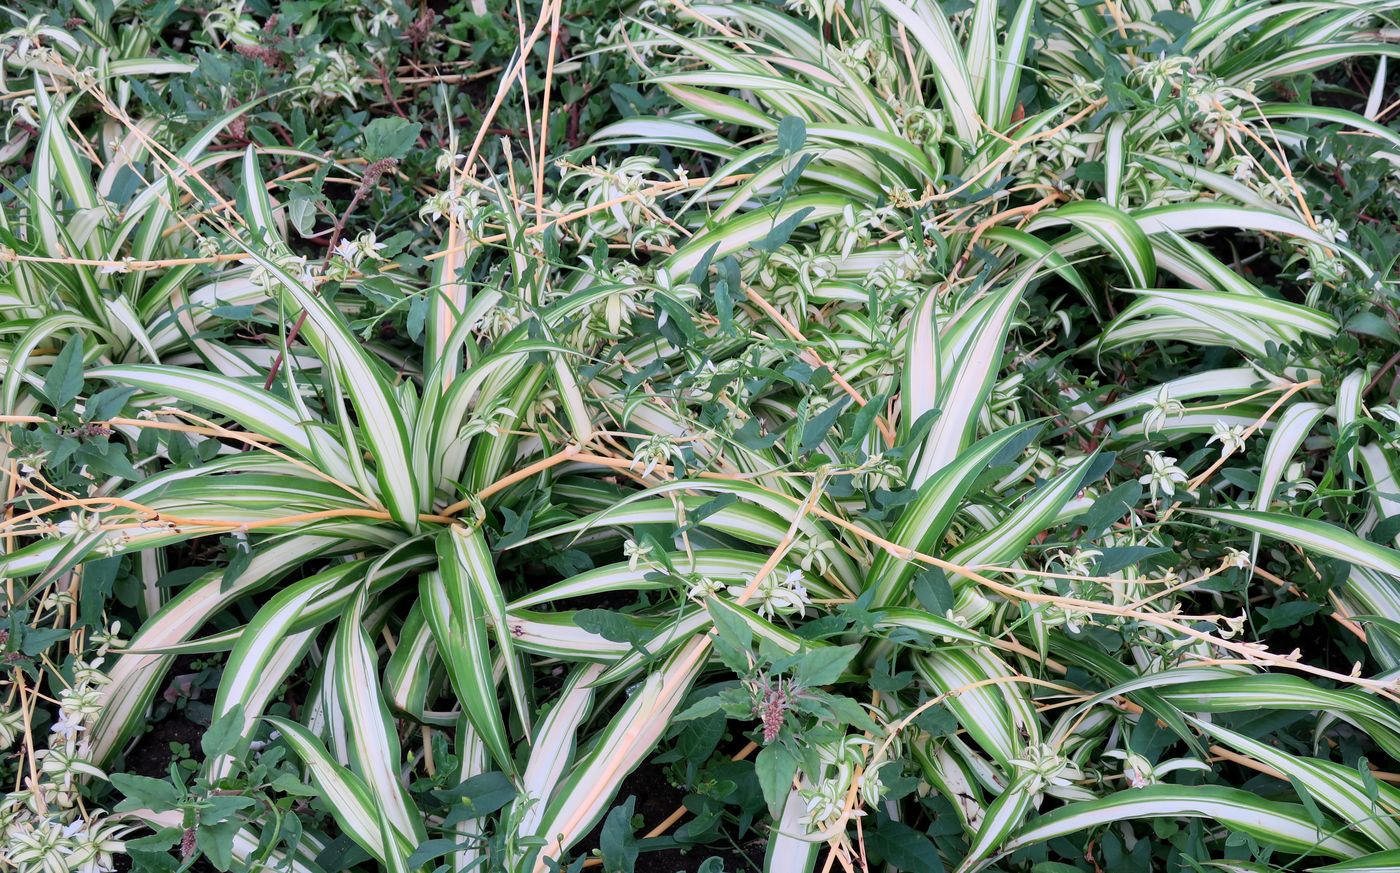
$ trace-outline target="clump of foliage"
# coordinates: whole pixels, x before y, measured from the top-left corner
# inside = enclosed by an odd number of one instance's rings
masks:
[[[285,3],[59,5],[8,11],[0,86],[12,113],[0,151],[2,665],[0,867],[47,871],[175,870],[736,871],[1400,870],[1400,447],[1400,327],[1394,270],[1400,190],[1397,3],[957,0],[536,6]]]

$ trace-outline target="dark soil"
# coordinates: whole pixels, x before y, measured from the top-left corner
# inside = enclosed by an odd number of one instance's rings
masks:
[[[632,773],[623,783],[617,795],[617,804],[625,803],[630,796],[635,798],[635,812],[644,820],[638,834],[641,850],[635,865],[635,873],[691,873],[709,858],[718,857],[723,860],[725,873],[745,873],[761,869],[766,847],[762,839],[751,838],[738,848],[719,846],[698,846],[690,849],[671,847],[648,850],[647,842],[639,838],[669,816],[682,802],[686,792],[671,785],[665,774],[665,768],[647,762]],[[574,849],[578,855],[589,854],[597,847],[602,827],[601,823]]]
[[[188,873],[219,873],[218,869],[204,857],[200,857],[190,867]],[[131,868],[122,866],[122,861],[130,862],[130,858],[126,856],[115,856],[114,861],[117,871],[120,871]],[[237,865],[235,861],[235,870]]]
[[[148,731],[139,738],[126,754],[122,772],[160,779],[168,778],[171,764],[176,759],[170,744],[184,744],[188,746],[191,758],[199,762],[203,757],[199,741],[207,727],[189,719],[183,711],[173,711],[163,719],[151,725]],[[204,858],[200,858],[190,867],[190,873],[217,873],[217,869]],[[120,854],[114,858],[116,872],[132,870],[132,858]]]
[[[133,861],[129,855],[117,855],[112,859],[116,873],[126,873],[133,869]],[[217,869],[204,858],[200,858],[190,868],[189,873],[218,873]]]
[[[192,656],[185,655],[175,659],[165,678],[162,694],[157,696],[153,710],[157,720],[148,723],[147,731],[138,737],[125,755],[120,771],[156,778],[166,778],[174,756],[171,743],[188,745],[190,756],[197,761],[202,760],[200,740],[208,725],[194,720],[189,716],[208,711],[208,705],[200,702],[203,691],[199,686],[197,670]],[[185,705],[176,708],[177,702]]]
[[[166,718],[156,723],[140,737],[126,755],[124,772],[156,778],[163,778],[169,774],[169,766],[174,757],[171,748],[171,743],[188,744],[192,757],[198,759],[200,755],[200,739],[207,728],[190,720],[183,713],[173,712]]]

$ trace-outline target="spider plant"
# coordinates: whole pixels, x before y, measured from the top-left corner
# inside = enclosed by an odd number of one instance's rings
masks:
[[[1392,151],[1397,135],[1376,116],[1310,103],[1295,88],[1301,73],[1394,54],[1389,4],[875,2],[852,4],[650,6],[609,31],[661,102],[617,121],[547,166],[534,128],[478,178],[475,162],[492,118],[560,7],[528,23],[468,155],[446,154],[446,183],[418,193],[434,251],[378,271],[374,241],[309,258],[294,246],[293,197],[263,171],[271,157],[330,168],[324,155],[292,146],[209,150],[241,106],[174,148],[102,79],[36,72],[35,165],[7,211],[6,480],[12,497],[0,562],[10,613],[58,636],[13,633],[12,647],[70,642],[62,710],[80,712],[81,752],[27,756],[42,808],[36,760],[63,793],[109,780],[126,799],[114,811],[154,831],[136,853],[196,847],[221,868],[553,871],[583,865],[593,845],[609,871],[636,859],[627,779],[660,750],[703,749],[686,777],[695,835],[759,835],[766,869],[1077,869],[1081,863],[1250,870],[1389,869],[1400,847],[1392,773],[1370,763],[1400,756],[1393,670],[1400,652],[1393,409],[1370,392],[1394,381],[1383,326],[1390,288],[1373,239],[1351,239],[1319,207],[1318,181],[1292,168],[1306,154],[1340,175]],[[219,663],[198,775],[153,785],[121,771],[177,663],[194,657]],[[107,620],[77,611],[91,581],[115,567],[136,568],[141,624],[91,663],[75,640]],[[70,81],[123,133],[98,162],[71,132]],[[420,298],[421,346],[365,342],[361,326]],[[217,538],[225,553],[166,591],[163,569]],[[739,785],[711,756],[742,764],[750,797],[733,803],[699,790],[700,776]],[[54,488],[46,475],[81,451],[84,492]],[[224,331],[231,310],[275,329],[254,339]],[[345,220],[389,164],[365,165]],[[1309,620],[1308,650],[1277,652]],[[1343,136],[1363,144],[1335,157],[1323,145]],[[121,167],[154,170],[134,186]]]

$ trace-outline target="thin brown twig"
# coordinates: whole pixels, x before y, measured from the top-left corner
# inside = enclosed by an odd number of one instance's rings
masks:
[[[385,158],[367,166],[360,183],[349,204],[336,223],[327,247],[328,257],[332,257],[349,219],[363,199],[377,186],[381,176],[398,166],[398,160],[394,158]],[[303,310],[299,315],[281,348],[280,347],[263,385],[263,390],[269,390],[275,381],[284,360],[285,353],[296,340],[308,316],[308,310]]]

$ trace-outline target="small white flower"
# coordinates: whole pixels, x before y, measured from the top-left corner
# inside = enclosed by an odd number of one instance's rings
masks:
[[[628,558],[629,570],[636,572],[639,565],[650,564],[650,558],[653,548],[650,544],[641,544],[630,538],[625,541],[623,548],[623,555]]]
[[[399,26],[399,18],[392,8],[386,5],[374,14],[366,25],[371,36],[377,37],[383,29],[391,29]]]
[[[353,268],[358,265],[360,254],[359,248],[354,241],[346,239],[341,239],[332,251],[333,255],[344,260]]]
[[[762,616],[770,619],[780,614],[804,616],[806,606],[811,603],[803,582],[803,576],[801,570],[793,570],[780,580],[771,573],[763,579],[753,593],[752,601],[757,603],[756,611]],[[733,585],[728,588],[729,595],[737,598],[742,596],[747,589],[748,585]]]
[[[1247,621],[1247,614],[1242,612],[1240,616],[1232,618],[1228,617],[1221,619],[1227,627],[1220,631],[1221,637],[1225,639],[1231,639],[1241,633]]]
[[[697,575],[692,577],[692,583],[687,591],[687,597],[697,601],[703,601],[709,597],[716,595],[725,588],[723,584],[709,577]]]
[[[372,260],[386,260],[379,252],[387,247],[387,244],[378,242],[376,235],[372,232],[364,232],[357,236],[353,244],[360,258]]]
[[[41,603],[41,608],[44,610],[65,609],[77,602],[73,594],[66,590],[61,591],[55,591],[47,595]]]
[[[1245,551],[1231,547],[1227,547],[1225,559],[1226,564],[1231,567],[1243,569],[1248,568],[1252,562],[1249,553]]]
[[[1067,573],[1076,576],[1087,577],[1091,575],[1096,559],[1102,555],[1102,551],[1095,549],[1077,549],[1073,554],[1058,550],[1052,557],[1061,563]]]
[[[42,451],[35,451],[21,456],[17,459],[19,466],[21,475],[28,477],[36,474],[40,472],[46,463],[48,456],[48,452]]]
[[[78,732],[85,730],[81,718],[64,713],[50,728],[52,734],[62,737],[65,741],[76,740]]]
[[[1208,766],[1198,760],[1187,758],[1171,759],[1154,765],[1145,756],[1124,750],[1115,749],[1103,753],[1104,757],[1120,759],[1123,763],[1123,775],[1129,788],[1137,789],[1159,784],[1164,776],[1175,771],[1184,769],[1209,770]]]
[[[19,869],[39,873],[69,873],[67,858],[71,848],[60,827],[56,822],[42,822],[38,827],[20,827],[10,834],[5,848],[11,862],[17,865]]]
[[[1168,388],[1165,384],[1160,387],[1157,395],[1151,406],[1144,415],[1142,423],[1144,437],[1150,437],[1154,430],[1160,431],[1166,424],[1169,418],[1179,418],[1184,411],[1183,405],[1170,397]]]
[[[68,835],[73,844],[72,853],[68,859],[72,873],[109,873],[115,869],[114,854],[125,852],[125,843],[119,839],[120,827],[107,824],[99,814],[91,817],[83,827]]]
[[[449,171],[466,159],[464,155],[455,153],[449,150],[442,150],[435,161],[435,168],[438,173],[444,173]]]
[[[1147,787],[1157,783],[1157,777],[1151,762],[1142,755],[1118,750],[1113,750],[1105,753],[1105,757],[1121,758],[1123,762],[1123,775],[1128,786],[1134,789]]]
[[[1143,788],[1155,783],[1156,779],[1149,762],[1140,755],[1131,755],[1125,760],[1123,773],[1130,788]]]
[[[441,191],[431,195],[419,210],[420,217],[437,221],[454,213],[454,203],[455,199],[450,191]]]
[[[1245,427],[1241,425],[1229,425],[1223,421],[1217,420],[1213,425],[1214,435],[1206,442],[1208,444],[1220,441],[1222,457],[1227,457],[1235,452],[1244,450],[1246,440]]]
[[[119,553],[127,542],[127,538],[123,535],[110,535],[105,537],[95,545],[95,551],[105,557],[111,557]]]
[[[1170,498],[1175,496],[1175,486],[1186,482],[1188,478],[1184,470],[1177,466],[1175,457],[1167,456],[1157,451],[1150,450],[1145,453],[1145,458],[1151,470],[1139,478],[1140,483],[1148,486],[1155,505],[1160,492]]]

